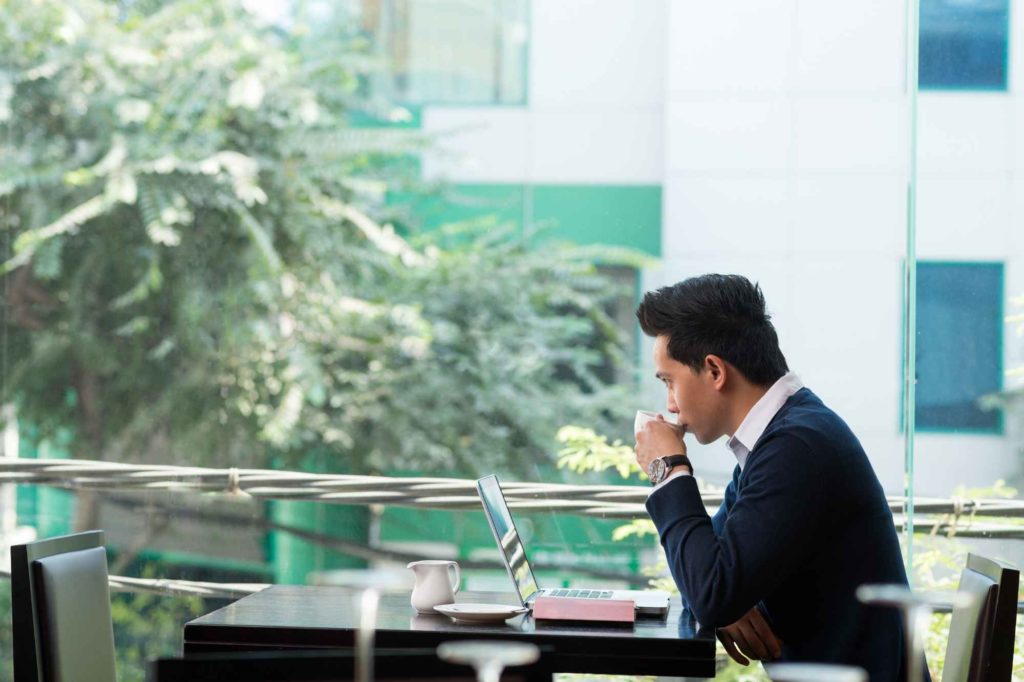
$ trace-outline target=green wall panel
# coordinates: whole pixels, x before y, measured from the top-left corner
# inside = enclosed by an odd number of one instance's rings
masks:
[[[540,185],[533,188],[533,217],[535,223],[542,224],[550,221],[553,228],[549,236],[582,244],[603,244],[633,248],[653,256],[660,256],[661,228],[661,187],[654,186]]]
[[[267,514],[272,522],[300,530],[321,534],[362,545],[368,545],[370,522],[369,506],[362,505],[341,505],[311,501],[272,500],[267,503]],[[272,568],[275,583],[288,584],[304,584],[311,572],[347,568],[363,568],[368,565],[365,560],[319,544],[284,530],[274,530],[267,534],[266,546],[268,562]],[[301,461],[291,463],[275,462],[273,467],[312,473],[348,473],[339,469],[331,454],[323,451],[309,452]]]
[[[71,532],[75,510],[75,496],[73,492],[46,485],[18,485],[16,507],[19,524],[35,527],[39,538],[44,538],[67,534]],[[53,439],[40,439],[36,430],[30,427],[23,427],[20,441],[21,457],[28,459],[62,459],[71,458],[72,435],[70,430],[63,430]]]
[[[455,185],[428,195],[390,192],[388,203],[394,208],[408,214],[411,226],[430,231],[452,223],[490,219],[502,224],[513,223],[521,226],[524,215],[524,188],[520,185]]]
[[[352,110],[347,113],[348,122],[351,127],[363,129],[372,128],[383,128],[417,130],[422,128],[422,107],[413,105],[406,105],[393,107],[386,111],[375,112]]]
[[[273,522],[366,545],[369,529],[369,509],[365,506],[346,506],[310,501],[275,501],[270,502],[270,515]],[[269,553],[275,584],[306,584],[310,572],[344,568],[363,568],[367,566],[367,561],[331,549],[284,531],[275,531],[269,534]]]
[[[660,186],[586,185],[460,184],[456,184],[427,197],[396,193],[390,196],[389,204],[403,207],[423,229],[432,230],[446,224],[471,220],[493,219],[500,223],[512,223],[521,227],[531,225],[543,228],[537,240],[563,240],[585,245],[601,244],[631,248],[653,256],[660,256],[662,191]]]

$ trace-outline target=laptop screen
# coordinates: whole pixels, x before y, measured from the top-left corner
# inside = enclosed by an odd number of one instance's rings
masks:
[[[529,563],[496,476],[492,475],[477,480],[477,486],[479,495],[501,553],[521,599],[524,605],[538,592],[538,586]]]

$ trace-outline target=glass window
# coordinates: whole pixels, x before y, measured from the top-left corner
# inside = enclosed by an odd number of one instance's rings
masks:
[[[1008,25],[1008,0],[922,0],[920,7],[919,84],[921,89],[1005,90],[1007,81]]]
[[[993,263],[920,262],[917,267],[917,379],[916,423],[918,429],[947,431],[960,430],[1002,432],[1002,416],[998,410],[984,408],[978,404],[981,397],[999,391],[1002,385],[1003,283],[1003,264]]]
[[[359,0],[360,21],[387,66],[373,81],[374,93],[409,104],[525,104],[526,94],[528,33],[527,0]]]

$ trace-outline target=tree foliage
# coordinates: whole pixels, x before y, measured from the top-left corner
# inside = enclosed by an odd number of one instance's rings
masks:
[[[185,623],[222,605],[218,603],[211,604],[196,596],[157,595],[149,593],[116,593],[111,595],[111,616],[114,632],[117,678],[123,682],[144,682],[147,661],[162,657],[177,656],[181,654],[182,629]],[[142,577],[150,578],[157,577],[153,571],[144,568],[141,572]]]
[[[412,130],[386,125],[407,113],[366,96],[364,39],[338,15],[320,24],[297,19],[285,27],[264,25],[237,0],[27,2],[0,3],[0,154],[0,228],[5,233],[3,399],[17,402],[20,418],[47,432],[72,428],[79,457],[253,465],[317,458],[349,471],[520,468],[548,461],[559,422],[596,423],[617,413],[618,395],[601,372],[621,355],[621,340],[603,305],[614,292],[593,266],[597,254],[566,246],[531,250],[527,235],[485,224],[412,237],[376,220],[385,211],[388,186],[411,181],[408,159],[428,143]],[[385,121],[372,129],[351,124],[356,116]]]

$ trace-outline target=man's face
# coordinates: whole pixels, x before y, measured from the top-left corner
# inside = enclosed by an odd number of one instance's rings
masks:
[[[655,338],[654,349],[654,362],[657,376],[667,387],[667,408],[669,412],[677,415],[677,423],[685,427],[687,432],[692,433],[700,443],[706,444],[718,439],[725,432],[720,430],[719,425],[721,418],[720,393],[714,388],[710,370],[703,369],[698,372],[672,358],[668,351],[668,338],[665,334]]]

